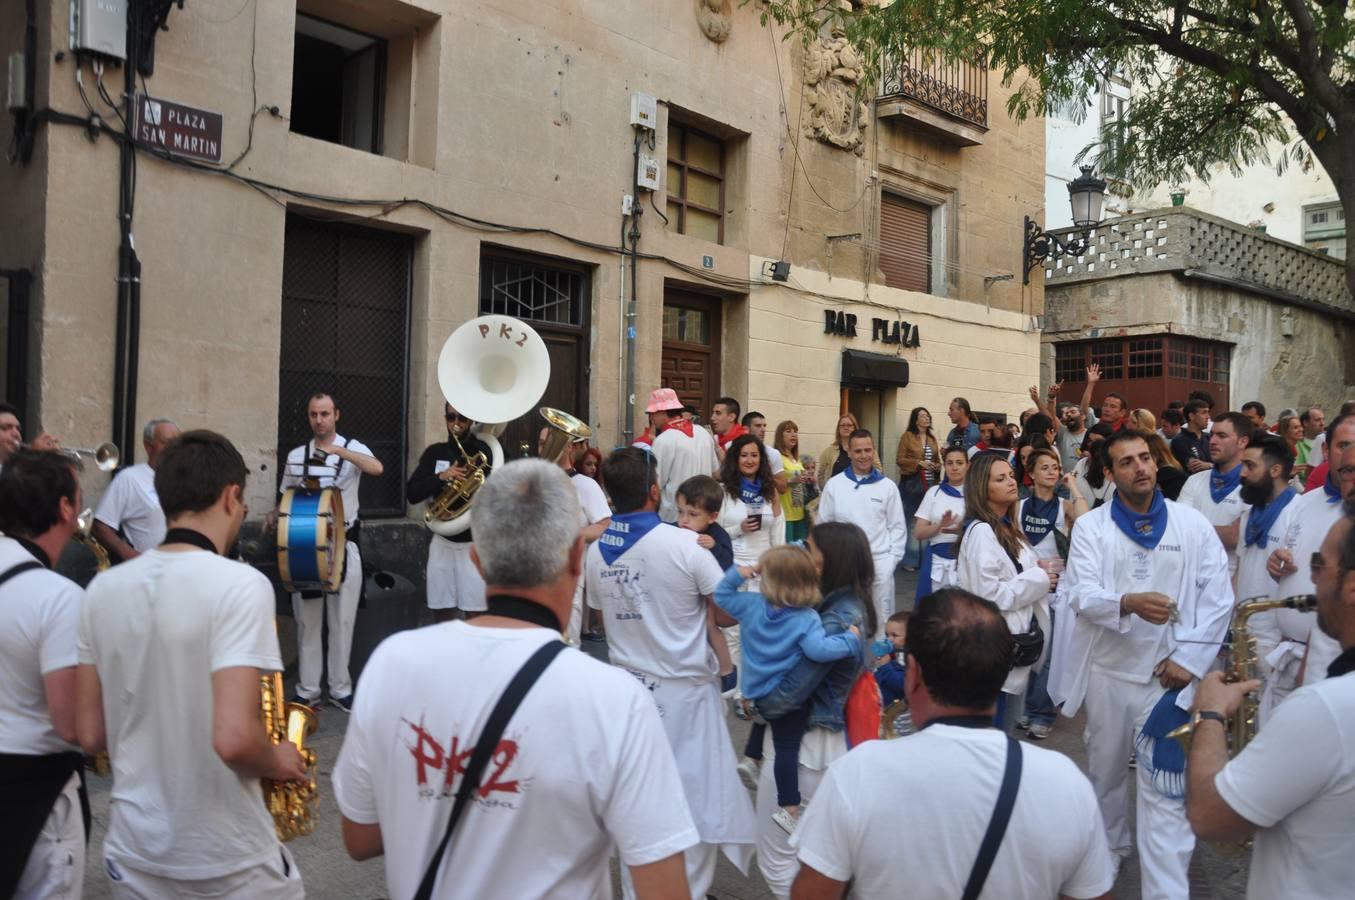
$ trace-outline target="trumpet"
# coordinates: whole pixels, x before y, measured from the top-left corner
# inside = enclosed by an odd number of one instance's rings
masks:
[[[46,443],[40,446],[30,443],[21,444],[21,448],[43,451],[53,451],[71,458],[79,468],[83,468],[82,456],[89,456],[93,459],[97,468],[101,471],[107,472],[117,468],[120,462],[120,452],[115,444],[108,442],[103,443],[94,448],[66,448],[55,442],[53,446],[47,446]]]

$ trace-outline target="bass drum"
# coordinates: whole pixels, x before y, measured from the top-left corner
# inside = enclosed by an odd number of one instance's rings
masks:
[[[312,491],[302,487],[289,487],[283,494],[278,513],[278,563],[280,579],[288,592],[310,591],[337,592],[342,582],[346,549],[345,518],[340,490],[332,487]]]

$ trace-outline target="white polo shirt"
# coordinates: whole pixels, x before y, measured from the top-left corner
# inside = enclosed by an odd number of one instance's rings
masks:
[[[865,899],[907,896],[933,898],[961,896],[994,809],[1004,772],[1007,740],[1000,731],[935,724],[901,740],[865,742],[831,765],[791,838],[801,862],[835,881],[853,880],[853,897]],[[1021,780],[1011,818],[980,898],[1097,897],[1111,890],[1114,872],[1099,808],[1090,782],[1066,755],[1023,743]]]
[[[167,529],[165,517],[158,500],[154,482],[154,471],[148,464],[142,463],[126,468],[114,477],[102,495],[95,511],[95,518],[116,531],[121,528],[131,546],[138,552],[144,552],[162,543]]]
[[[1273,711],[1265,727],[1214,779],[1221,798],[1238,814],[1257,826],[1246,895],[1257,900],[1325,900],[1350,896],[1355,882],[1355,854],[1352,850],[1351,830],[1355,815],[1355,675],[1347,674],[1298,689]]]

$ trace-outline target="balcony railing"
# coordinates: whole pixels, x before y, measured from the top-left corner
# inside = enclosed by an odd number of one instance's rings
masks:
[[[887,59],[884,63],[877,106],[881,116],[904,115],[953,134],[963,143],[980,143],[982,134],[987,130],[988,106],[988,71],[984,61],[955,60],[932,50],[914,49],[902,59]]]

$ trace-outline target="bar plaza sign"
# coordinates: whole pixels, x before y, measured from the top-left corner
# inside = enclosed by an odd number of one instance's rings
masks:
[[[871,326],[871,341],[889,344],[898,344],[905,347],[920,347],[920,331],[917,325],[904,321],[879,318],[872,318]],[[857,337],[857,316],[841,310],[826,309],[824,333],[846,337]]]
[[[215,163],[222,162],[223,115],[173,102],[141,95],[138,99],[135,132],[137,141],[179,156]]]

